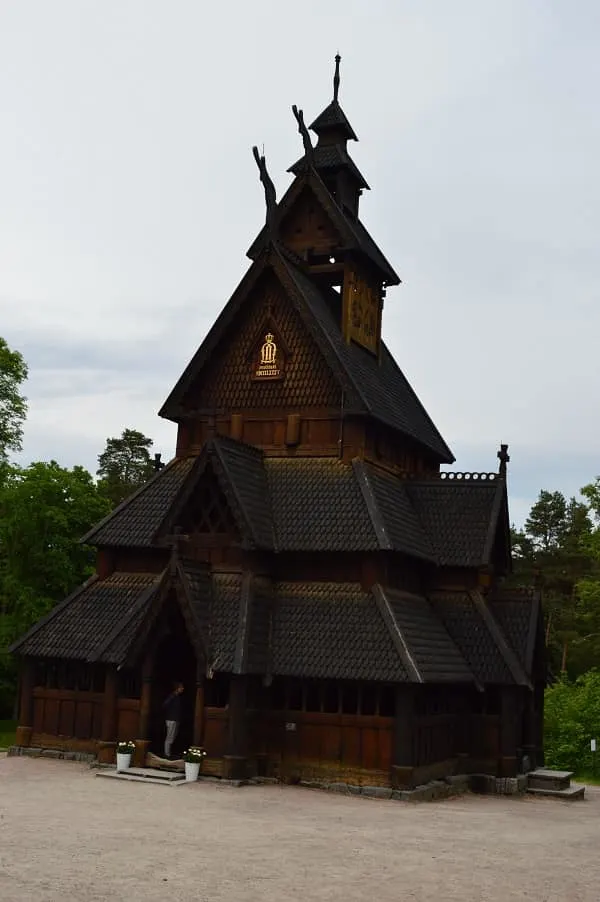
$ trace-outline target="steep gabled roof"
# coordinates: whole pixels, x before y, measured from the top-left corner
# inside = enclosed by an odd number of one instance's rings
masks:
[[[160,411],[160,416],[176,419],[185,413],[182,403],[188,389],[200,375],[212,352],[229,327],[252,287],[267,268],[275,273],[331,368],[334,375],[348,395],[345,409],[355,413],[366,413],[378,419],[429,449],[440,462],[451,462],[455,459],[410,385],[383,342],[379,359],[353,343],[346,342],[326,300],[316,285],[285,255],[272,247],[254,263],[185,370]]]
[[[504,479],[497,474],[457,474],[449,473],[435,479],[407,481],[406,488],[418,517],[430,539],[439,564],[447,566],[480,566],[488,564],[506,495],[506,484]]]
[[[136,625],[144,614],[154,595],[159,591],[164,574],[131,573],[117,572],[104,580],[92,579],[79,588],[30,629],[10,650],[24,656],[71,659],[112,663],[121,663],[125,645],[132,638]],[[115,624],[120,624],[119,636],[113,635]]]
[[[353,250],[363,255],[378,268],[387,285],[397,285],[402,281],[359,219],[349,217],[340,207],[314,168],[311,168],[296,178],[278,203],[276,214],[275,229],[283,220],[305,189],[309,189],[328,216],[344,244],[345,249]],[[246,254],[255,261],[270,241],[270,234],[265,225],[261,230]]]
[[[369,414],[429,449],[440,462],[452,463],[454,457],[383,341],[379,358],[353,343],[345,342],[342,332],[320,290],[308,276],[287,259],[280,257],[285,270],[300,296],[309,315],[315,335],[325,347],[329,357],[335,361],[351,387],[352,396],[358,398],[359,408],[366,410]]]

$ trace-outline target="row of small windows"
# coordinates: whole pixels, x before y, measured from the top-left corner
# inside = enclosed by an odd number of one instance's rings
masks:
[[[307,681],[275,678],[272,684],[266,691],[262,707],[267,707],[274,710],[299,711],[354,715],[393,717],[395,712],[395,690],[393,686],[372,684],[339,683],[335,681]]]
[[[105,686],[105,668],[101,665],[91,665],[76,661],[52,660],[37,660],[35,667],[34,678],[35,686],[51,689],[64,690],[71,690],[83,692],[103,693]]]

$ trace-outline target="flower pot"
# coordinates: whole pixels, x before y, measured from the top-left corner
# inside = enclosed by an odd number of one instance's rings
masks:
[[[198,779],[200,770],[200,763],[185,762],[185,777],[186,781],[195,781]]]
[[[125,771],[130,768],[131,762],[132,753],[121,754],[123,753],[117,753],[116,757],[117,761],[117,772],[121,772]]]

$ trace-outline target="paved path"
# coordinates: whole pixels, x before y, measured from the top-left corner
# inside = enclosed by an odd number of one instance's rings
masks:
[[[87,765],[42,759],[2,758],[0,762],[0,899],[4,902],[219,902],[403,902],[513,902],[597,902],[600,898],[600,790],[588,790],[589,800],[582,803],[472,796],[421,805],[355,798],[294,787],[265,786],[240,788],[200,783],[175,788],[97,779]]]

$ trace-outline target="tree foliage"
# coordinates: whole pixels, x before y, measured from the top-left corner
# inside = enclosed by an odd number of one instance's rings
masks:
[[[14,690],[14,665],[6,653],[7,647],[91,574],[94,568],[94,551],[78,542],[79,538],[110,511],[110,503],[99,490],[90,473],[82,467],[66,469],[52,461],[33,463],[28,468],[9,467],[0,488],[0,705],[3,686],[5,695]]]
[[[5,464],[8,459],[8,452],[21,450],[22,444],[23,424],[26,418],[27,406],[26,400],[21,393],[21,386],[26,380],[28,371],[27,366],[22,356],[18,351],[10,349],[4,338],[0,337],[0,465]]]
[[[546,620],[546,634],[551,673],[569,672],[574,678],[599,662],[600,645],[600,555],[595,555],[594,550],[598,544],[598,529],[593,508],[589,502],[594,492],[583,489],[582,494],[586,501],[579,501],[574,498],[567,499],[559,492],[541,491],[521,532],[513,530],[514,580],[525,583],[538,580],[543,586]]]
[[[107,438],[105,450],[98,456],[98,466],[99,488],[110,501],[113,506],[117,505],[148,480],[154,473],[154,464],[149,453],[154,442],[137,430],[125,429],[120,438]]]
[[[596,739],[600,748],[600,672],[592,670],[571,681],[567,678],[562,678],[547,689],[545,701],[545,749],[547,766],[560,769],[573,770],[582,775],[592,773],[593,763],[590,740]]]

